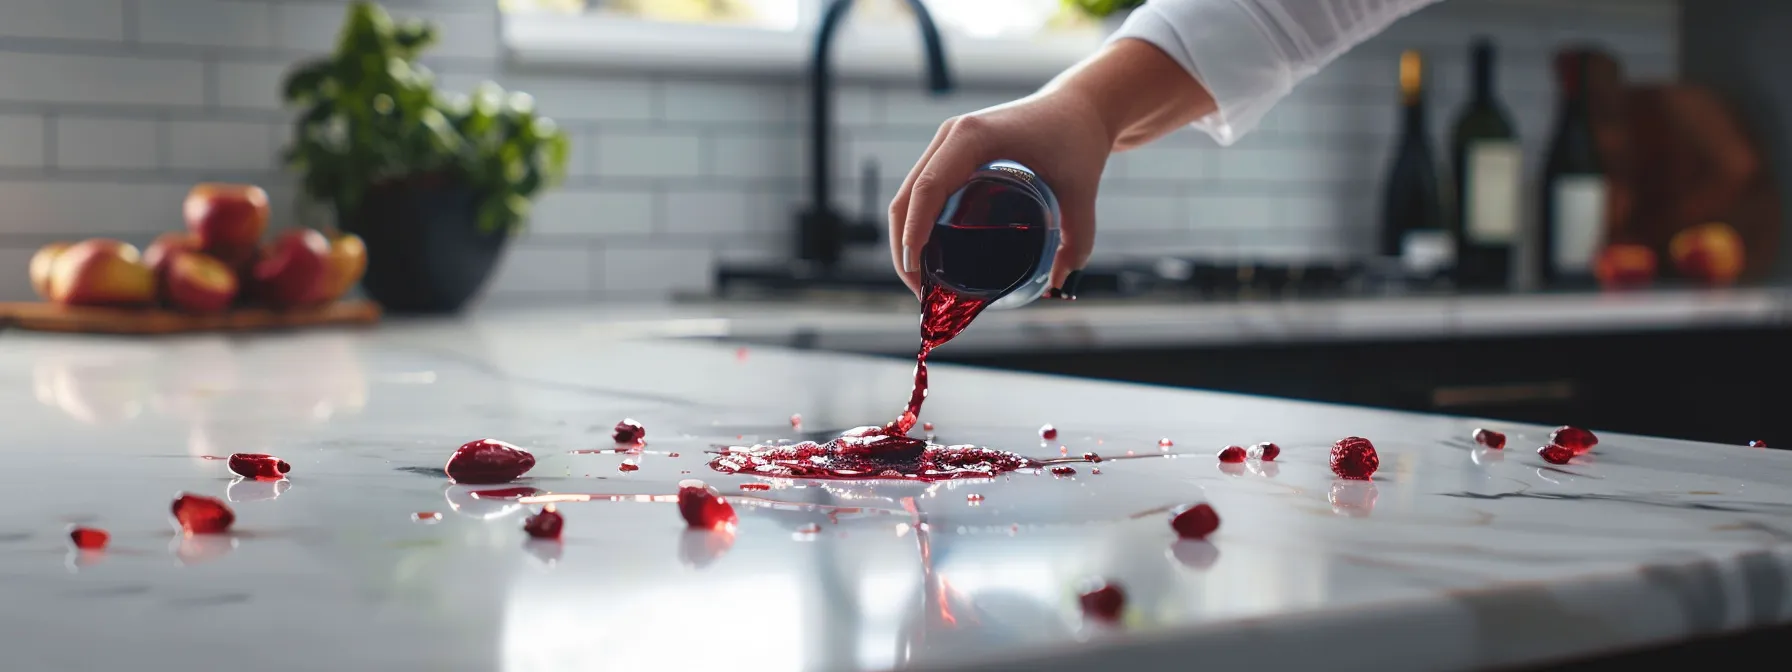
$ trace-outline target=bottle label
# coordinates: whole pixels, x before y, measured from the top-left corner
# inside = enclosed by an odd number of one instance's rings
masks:
[[[1519,145],[1509,140],[1472,142],[1467,148],[1464,187],[1464,230],[1469,241],[1479,244],[1510,245],[1519,230],[1522,165],[1522,155]]]
[[[1448,233],[1440,230],[1415,230],[1406,232],[1402,240],[1401,262],[1404,268],[1410,273],[1417,275],[1426,275],[1446,268],[1452,263],[1454,255],[1454,246]]]
[[[1606,200],[1606,185],[1603,175],[1561,175],[1555,182],[1552,242],[1553,252],[1551,262],[1555,270],[1562,273],[1582,274],[1590,271],[1604,227]]]

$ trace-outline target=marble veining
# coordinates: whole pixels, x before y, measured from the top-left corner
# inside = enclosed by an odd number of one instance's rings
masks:
[[[1176,669],[1211,667],[1450,670],[1536,662],[1792,620],[1792,455],[1779,451],[1608,434],[1591,454],[1557,467],[1534,455],[1550,428],[938,365],[924,416],[942,442],[975,443],[1040,458],[1096,452],[1106,459],[1066,477],[1024,471],[993,480],[935,483],[766,481],[769,491],[741,491],[754,478],[709,472],[706,450],[760,439],[816,437],[893,417],[906,397],[910,365],[883,359],[679,339],[572,314],[482,317],[450,323],[395,322],[373,331],[135,340],[0,333],[0,420],[9,431],[0,483],[0,629],[8,634],[8,670],[116,669],[151,660],[186,668],[503,670]],[[533,450],[539,464],[520,482],[567,517],[563,542],[529,542],[519,528],[529,503],[477,494],[495,487],[448,484],[440,467],[455,445],[488,436]],[[681,478],[707,480],[735,501],[742,521],[734,535],[686,531],[669,498]],[[228,499],[240,521],[231,536],[177,537],[166,507],[178,490]],[[1325,463],[1330,442],[1353,434],[1374,440],[1383,463],[1372,481],[1335,481]],[[1076,608],[1076,583],[1094,575],[1120,583],[1130,597],[1120,626],[1084,622]],[[241,481],[204,455],[273,452],[294,465],[286,482]],[[1204,500],[1220,511],[1223,527],[1207,541],[1177,541],[1166,523],[1169,508]],[[628,416],[649,428],[641,454],[609,453],[608,427]],[[105,554],[71,552],[65,530],[72,523],[105,527],[114,537]],[[1219,448],[1264,441],[1284,447],[1277,462],[1218,463]],[[1507,432],[1509,448],[1494,452],[1467,440],[1477,425]],[[1049,422],[1059,438],[1042,443],[1035,430]]]

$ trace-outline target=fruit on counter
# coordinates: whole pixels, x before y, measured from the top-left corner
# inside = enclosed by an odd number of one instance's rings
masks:
[[[1176,511],[1170,522],[1172,528],[1181,539],[1198,540],[1204,539],[1218,529],[1220,521],[1216,511],[1208,504],[1203,503]]]
[[[1594,273],[1601,287],[1608,289],[1627,289],[1644,287],[1650,284],[1656,276],[1657,262],[1655,253],[1646,246],[1634,244],[1614,244],[1604,248],[1595,260]]]
[[[625,418],[617,423],[613,429],[612,438],[617,444],[628,444],[643,443],[645,435],[645,429],[643,425],[631,418]]]
[[[276,308],[290,308],[317,302],[329,268],[330,243],[320,232],[307,228],[293,228],[283,231],[262,249],[260,257],[253,265],[252,275],[258,297]]]
[[[150,268],[142,263],[138,249],[126,243],[110,239],[89,239],[73,245],[55,257],[50,274],[49,300],[66,305],[94,305],[127,306],[150,304],[156,297],[156,283]]]
[[[269,212],[268,194],[261,188],[253,185],[220,183],[199,183],[191,189],[183,204],[183,213],[188,230],[198,237],[203,250],[233,266],[244,264],[252,258],[267,227]]]
[[[168,268],[177,252],[197,252],[201,250],[200,239],[190,232],[168,232],[158,236],[143,252],[143,263],[150,267],[158,281],[163,281],[166,277]]]
[[[77,526],[70,530],[70,540],[76,548],[85,551],[93,551],[104,550],[109,542],[109,533],[103,529]]]
[[[557,512],[552,504],[548,504],[538,513],[527,518],[523,527],[524,531],[532,538],[539,539],[558,540],[561,536],[564,524],[564,517]]]
[[[199,251],[179,251],[174,253],[162,278],[162,292],[167,301],[179,310],[192,313],[214,313],[228,308],[238,293],[239,285],[235,274],[222,262]]]
[[[1539,448],[1537,453],[1546,461],[1552,464],[1561,465],[1568,464],[1575,453],[1569,448],[1555,444],[1551,444]]]
[[[1358,437],[1346,437],[1333,444],[1330,456],[1330,466],[1335,475],[1342,479],[1355,480],[1370,480],[1379,466],[1378,454],[1372,443],[1366,438]]]
[[[1225,463],[1242,463],[1246,461],[1247,457],[1247,452],[1242,446],[1227,446],[1218,452],[1218,461]]]
[[[456,483],[469,484],[494,484],[508,482],[523,475],[535,465],[535,458],[531,453],[511,444],[493,439],[481,439],[461,445],[451,456],[444,467],[445,474]]]
[[[314,302],[319,303],[327,303],[339,299],[348,293],[362,278],[367,266],[367,253],[364,242],[359,236],[352,234],[340,234],[330,240],[326,277]]]
[[[73,244],[66,242],[55,242],[43,246],[33,255],[29,263],[29,275],[32,287],[39,297],[47,300],[50,299],[50,289],[52,269],[57,258]]]
[[[1600,442],[1597,436],[1589,430],[1572,426],[1561,426],[1551,432],[1550,437],[1551,444],[1560,446],[1570,449],[1574,455],[1580,455],[1588,452]]]
[[[1120,620],[1126,600],[1124,591],[1117,584],[1097,579],[1087,581],[1079,592],[1079,602],[1083,612],[1092,619],[1111,622]]]
[[[1278,458],[1281,451],[1280,447],[1276,444],[1272,442],[1263,442],[1254,445],[1250,450],[1250,456],[1261,461],[1274,461]]]
[[[200,534],[218,534],[227,532],[235,520],[234,512],[221,500],[211,497],[181,492],[172,503],[171,510],[174,521],[182,532],[187,535]]]
[[[1715,286],[1730,285],[1741,275],[1744,263],[1744,244],[1738,232],[1728,224],[1720,222],[1709,222],[1680,231],[1669,242],[1669,255],[1676,271],[1681,276]]]

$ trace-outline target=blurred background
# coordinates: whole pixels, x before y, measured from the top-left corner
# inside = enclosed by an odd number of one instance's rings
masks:
[[[856,1],[819,64],[814,47],[826,0],[393,0],[370,7],[323,0],[9,0],[0,6],[0,269],[0,301],[31,301],[30,259],[45,244],[105,236],[141,246],[181,225],[183,201],[197,182],[251,183],[267,191],[272,232],[296,224],[367,237],[365,292],[392,313],[630,304],[849,307],[857,314],[897,316],[899,328],[769,329],[744,339],[892,355],[911,349],[913,302],[891,275],[881,213],[942,120],[1024,95],[1099,46],[1136,3],[1095,0],[931,0],[951,90],[928,90],[926,49],[907,1]],[[996,366],[1425,410],[1560,422],[1736,443],[1764,436],[1783,366],[1782,227],[1792,90],[1781,75],[1792,8],[1770,0],[1446,0],[1407,18],[1306,81],[1239,144],[1222,149],[1193,129],[1111,159],[1100,191],[1097,254],[1082,288],[1079,329],[1181,320],[1229,326],[1228,336],[1111,340],[1004,333],[940,358]],[[476,212],[483,252],[444,252],[422,232],[467,229]],[[393,116],[385,137],[352,131],[355,114]],[[478,175],[479,190],[454,185],[455,174]],[[447,297],[415,303],[416,284]],[[802,211],[826,214],[805,229]],[[1399,328],[1413,314],[1430,327]]]

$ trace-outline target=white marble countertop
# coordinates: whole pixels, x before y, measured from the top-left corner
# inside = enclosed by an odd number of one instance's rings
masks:
[[[988,312],[953,345],[957,352],[1018,352],[1130,347],[1220,347],[1243,344],[1560,335],[1697,328],[1766,327],[1792,324],[1792,292],[1774,287],[1710,291],[1696,290],[1619,293],[1542,294],[1168,303],[1093,300],[1072,305],[1043,301],[1020,310]],[[914,347],[915,310],[905,296],[880,302],[844,301],[823,309],[810,305],[709,303],[662,308],[627,323],[643,332],[685,336],[714,336],[761,343],[867,353],[911,353]],[[613,320],[603,319],[599,331],[618,328]]]
[[[584,311],[514,313],[443,323],[394,321],[374,331],[131,340],[0,333],[0,423],[9,429],[0,481],[0,632],[6,632],[8,670],[128,669],[150,661],[192,669],[316,670],[562,670],[1141,669],[1296,669],[1461,670],[1560,658],[1792,620],[1792,454],[1613,434],[1574,464],[1551,468],[1534,454],[1546,428],[939,365],[925,416],[945,442],[970,442],[1046,457],[1060,452],[1155,455],[1162,436],[1184,457],[1112,460],[1068,478],[1023,472],[984,482],[856,485],[781,482],[738,501],[743,520],[734,536],[687,532],[673,505],[647,497],[563,504],[565,541],[525,543],[520,506],[469,495],[483,486],[450,486],[436,470],[460,442],[491,436],[532,449],[540,462],[521,484],[557,493],[668,496],[679,479],[698,477],[733,495],[748,479],[709,472],[701,454],[715,443],[792,436],[792,412],[816,435],[889,418],[906,395],[910,365],[885,359],[664,338],[703,333],[704,316],[684,310],[603,318]],[[177,490],[228,498],[239,516],[234,536],[179,538],[170,529],[167,505]],[[1334,481],[1325,464],[1328,444],[1349,434],[1372,438],[1384,465],[1371,483]],[[1073,587],[1090,575],[1117,581],[1131,597],[1119,628],[1085,623]],[[294,464],[285,486],[235,481],[211,455],[269,451]],[[1206,501],[1224,520],[1209,542],[1177,542],[1156,508]],[[646,424],[650,440],[637,472],[619,472],[622,455],[568,452],[610,446],[607,429],[625,415]],[[1280,463],[1224,471],[1212,456],[1223,444],[1280,443]],[[76,521],[110,529],[113,548],[99,557],[71,552],[64,529]],[[1510,434],[1506,452],[1474,449],[1467,437],[1482,423]],[[1034,430],[1049,421],[1062,431],[1043,446]],[[416,512],[441,512],[439,524],[412,522]]]

